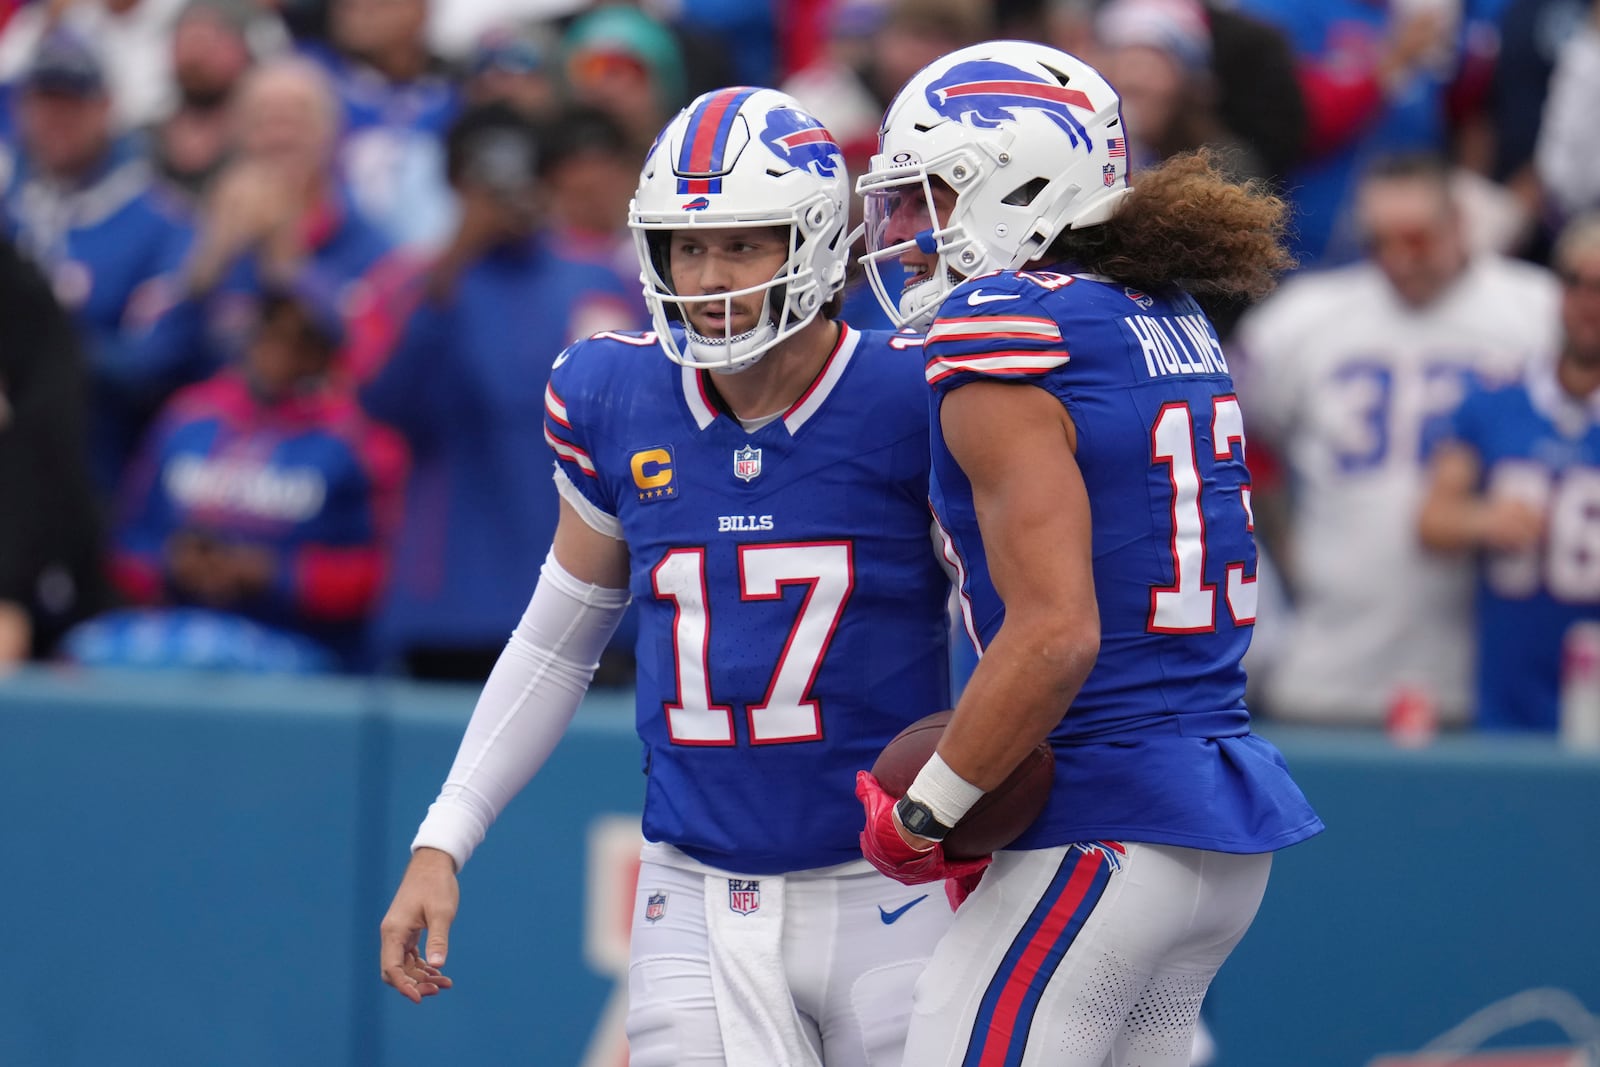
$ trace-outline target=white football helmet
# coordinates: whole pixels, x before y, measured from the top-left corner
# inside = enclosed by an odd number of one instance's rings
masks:
[[[880,132],[879,149],[856,188],[866,199],[867,254],[862,259],[878,302],[897,325],[925,329],[952,288],[962,280],[994,271],[1017,269],[1043,254],[1062,231],[1107,222],[1127,193],[1127,148],[1118,95],[1097,71],[1068,53],[1035,42],[995,41],[957,50],[926,66],[904,86],[887,109]],[[933,273],[891,294],[881,268],[914,247],[938,257]],[[957,194],[948,218],[940,226],[933,198],[933,178]]]
[[[790,96],[771,89],[737,87],[707,92],[681,111],[664,129],[648,154],[628,217],[641,267],[644,296],[668,357],[679,364],[725,372],[744,369],[808,323],[843,284],[851,245],[845,235],[850,191],[842,153],[830,133]],[[789,227],[789,252],[784,265],[771,280],[746,289],[707,296],[681,296],[674,292],[668,260],[671,232],[685,229],[778,226]],[[694,331],[682,309],[696,303],[723,302],[764,292],[767,312],[757,327],[738,335],[706,336]],[[686,340],[681,346],[668,326],[674,319],[683,321]]]

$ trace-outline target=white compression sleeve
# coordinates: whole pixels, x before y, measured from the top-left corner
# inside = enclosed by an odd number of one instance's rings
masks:
[[[582,582],[561,567],[552,554],[547,557],[529,605],[484,685],[445,783],[418,830],[411,848],[433,847],[451,854],[459,871],[484,837],[490,824],[541,767],[566,730],[592,678],[602,652],[625,611],[630,597],[626,590],[609,589]]]

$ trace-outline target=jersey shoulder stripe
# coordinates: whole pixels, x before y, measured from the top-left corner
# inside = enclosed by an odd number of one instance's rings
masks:
[[[925,376],[928,384],[937,384],[957,374],[968,373],[983,376],[999,376],[1008,377],[1044,374],[1070,361],[1064,349],[1058,354],[1017,351],[992,351],[963,356],[949,356],[942,359],[930,359],[926,365]]]
[[[557,436],[552,424],[562,428],[571,436],[572,427],[568,419],[565,405],[556,394],[552,385],[547,385],[545,396],[546,421],[544,431],[545,440],[558,457],[575,464],[582,472],[590,477],[599,477],[594,462],[588,452],[572,441]]]
[[[589,444],[594,429],[582,415],[592,407],[591,399],[605,397],[616,389],[616,383],[637,379],[639,359],[655,355],[657,340],[653,333],[625,333],[606,331],[569,345],[555,360],[544,393],[544,435],[547,443],[559,459],[565,460],[586,476],[597,479],[598,473]]]
[[[947,383],[957,375],[1014,377],[1044,374],[1068,362],[1069,356],[1059,321],[1046,310],[1041,298],[1063,287],[1041,284],[1026,272],[1001,272],[968,280],[951,292],[928,331],[925,343],[924,377],[929,384]]]
[[[1058,342],[1062,340],[1059,325],[1051,318],[1039,316],[1025,316],[976,315],[957,317],[940,317],[931,325],[925,344],[932,345],[946,341],[960,341],[1006,339],[1021,339],[1035,341]]]

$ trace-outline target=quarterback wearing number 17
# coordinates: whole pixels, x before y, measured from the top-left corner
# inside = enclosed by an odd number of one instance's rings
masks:
[[[533,776],[568,724],[629,598],[639,608],[637,713],[645,770],[644,844],[631,930],[627,1031],[633,1066],[899,1067],[914,982],[953,915],[944,892],[910,889],[876,871],[860,856],[855,777],[905,725],[950,705],[946,604],[950,588],[929,514],[928,408],[920,335],[858,331],[834,318],[850,252],[848,177],[830,132],[783,93],[734,87],[701,96],[666,126],[649,155],[629,214],[654,331],[595,335],[559,356],[546,391],[546,429],[562,503],[555,541],[525,615],[487,681],[445,785],[414,839],[411,863],[383,925],[383,978],[415,1002],[450,987],[442,970],[457,899],[457,873],[506,802]]]
[[[967,630],[982,654],[935,752],[896,804],[864,773],[864,852],[882,872],[912,884],[947,879],[971,891],[917,986],[905,1062],[916,1067],[1004,1064],[1025,1067],[1184,1067],[1208,983],[1255,918],[1274,852],[1323,828],[1274,747],[1251,733],[1241,661],[1256,621],[1255,564],[1244,414],[1214,330],[1194,296],[1261,296],[1284,267],[1281,201],[1221,179],[1205,155],[1178,156],[1128,184],[1127,138],[1115,90],[1077,58],[1036,43],[992,42],[947,54],[912,78],[887,109],[878,153],[857,186],[867,199],[867,269],[884,308],[902,324],[925,329],[926,376],[934,406],[932,500],[959,576]],[[939,840],[1045,738],[1056,753],[1054,783],[1044,813],[979,878],[948,870]]]

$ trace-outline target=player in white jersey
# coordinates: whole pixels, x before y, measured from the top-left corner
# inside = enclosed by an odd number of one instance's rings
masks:
[[[1465,720],[1471,665],[1471,574],[1464,563],[1423,554],[1413,528],[1423,489],[1425,453],[1463,397],[1470,376],[1514,376],[1528,358],[1553,346],[1558,294],[1553,276],[1531,264],[1468,250],[1445,168],[1431,157],[1397,157],[1374,166],[1360,186],[1357,208],[1370,258],[1342,268],[1299,276],[1243,319],[1237,335],[1241,397],[1250,407],[1253,434],[1278,449],[1290,470],[1291,504],[1257,487],[1256,514],[1264,523],[1287,509],[1289,530],[1280,538],[1264,528],[1263,539],[1288,579],[1295,605],[1276,661],[1251,667],[1266,671],[1263,694],[1279,717],[1342,723],[1378,723],[1402,687],[1418,687],[1434,700],[1447,723]]]
[[[555,453],[562,508],[553,546],[527,612],[487,682],[444,788],[413,841],[413,858],[383,926],[383,978],[414,1002],[438,993],[460,869],[500,810],[540,766],[571,718],[630,593],[639,610],[637,724],[645,758],[644,838],[631,930],[627,1030],[633,1067],[723,1064],[798,1067],[899,1067],[915,981],[952,915],[942,891],[907,888],[872,869],[859,855],[853,779],[906,724],[949,705],[945,576],[931,536],[927,399],[919,336],[855,330],[833,318],[848,259],[848,185],[840,149],[826,129],[781,92],[740,86],[704,94],[668,124],[648,156],[630,215],[654,332],[599,335],[571,346],[555,363],[546,392],[546,438]]]

